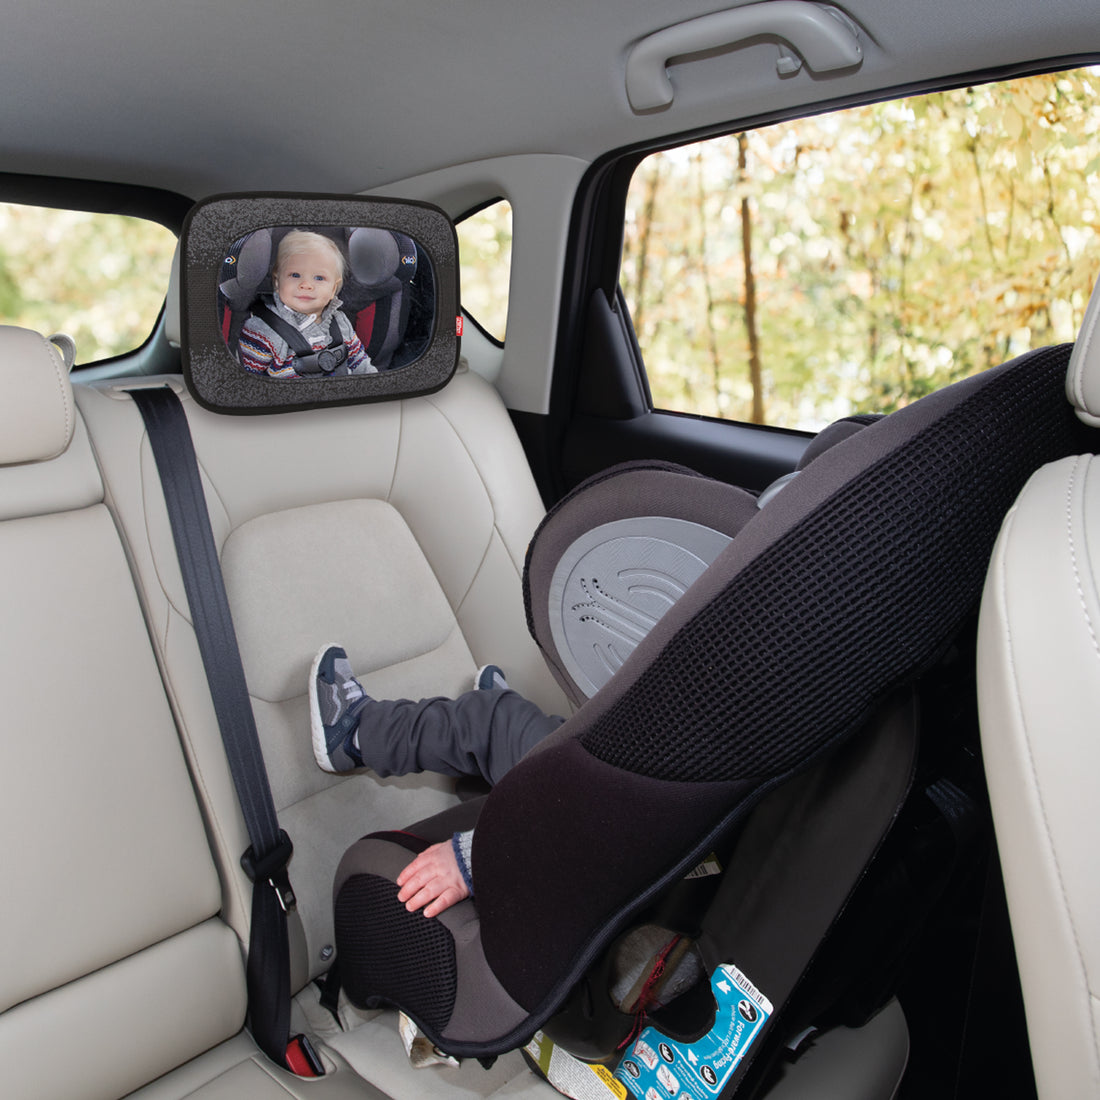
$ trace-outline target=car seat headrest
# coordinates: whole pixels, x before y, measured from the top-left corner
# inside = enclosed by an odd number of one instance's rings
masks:
[[[800,471],[804,469],[817,457],[843,440],[882,418],[883,414],[869,413],[867,414],[856,414],[836,420],[824,428],[813,437],[797,463],[796,469]]]
[[[403,250],[398,246],[398,236],[390,231],[359,226],[349,234],[347,244],[350,273],[353,278],[368,287],[378,286],[394,276],[404,282],[410,281],[416,269],[416,250],[414,246]]]
[[[775,481],[756,498],[744,490],[706,478],[686,468],[656,461],[628,462],[606,470],[585,481],[551,509],[530,542],[523,579],[528,628],[560,685],[575,706],[594,695],[611,677],[651,629],[762,506],[766,506],[813,459],[880,418],[882,414],[857,414],[832,423],[811,440],[796,469]]]
[[[1072,352],[1066,378],[1066,396],[1074,406],[1080,419],[1091,426],[1100,426],[1100,281],[1093,290],[1078,337]]]
[[[407,283],[416,271],[416,247],[407,236],[401,235],[401,240],[409,243],[404,250],[399,247],[397,234],[385,229],[369,227],[356,227],[349,230],[331,234],[334,239],[346,238],[348,268],[345,278],[345,286],[357,284],[368,290],[380,287],[393,277]],[[218,286],[232,310],[245,310],[252,304],[258,294],[272,289],[269,278],[279,243],[288,231],[288,227],[258,229],[238,242],[225,259],[225,277]]]
[[[267,279],[272,266],[273,252],[272,233],[270,229],[263,229],[246,236],[225,260],[225,274],[229,276],[219,283],[219,288],[233,309],[247,309],[254,299],[262,283]]]
[[[0,384],[4,388],[0,401],[0,466],[44,461],[56,458],[67,449],[72,438],[75,421],[73,394],[62,352],[55,344],[37,332],[12,326],[0,326]]]

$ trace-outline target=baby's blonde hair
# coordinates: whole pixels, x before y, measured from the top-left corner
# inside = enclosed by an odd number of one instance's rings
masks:
[[[287,233],[280,242],[272,272],[273,279],[285,260],[297,255],[323,248],[330,252],[337,266],[337,290],[341,288],[347,267],[347,261],[335,241],[321,233],[296,229]]]

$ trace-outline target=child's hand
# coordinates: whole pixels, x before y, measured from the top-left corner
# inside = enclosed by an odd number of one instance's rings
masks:
[[[470,894],[461,875],[451,842],[446,841],[427,848],[402,870],[396,881],[399,887],[398,900],[405,904],[408,911],[413,912],[425,905],[424,913],[425,917],[434,917]]]

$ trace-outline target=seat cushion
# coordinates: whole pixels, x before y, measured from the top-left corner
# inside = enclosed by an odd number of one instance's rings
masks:
[[[542,515],[542,506],[508,415],[492,388],[467,372],[435,395],[398,402],[249,417],[217,416],[184,396],[276,808],[296,850],[289,870],[299,903],[292,927],[295,988],[327,969],[332,945],[331,882],[340,854],[351,842],[388,819],[435,813],[455,802],[453,782],[434,775],[382,780],[367,773],[341,778],[322,773],[313,762],[306,692],[309,666],[316,649],[332,641],[344,645],[367,690],[378,697],[417,697],[466,691],[479,664],[504,663],[511,683],[550,711],[568,707],[525,629],[520,580],[526,543]],[[122,386],[76,387],[146,601],[159,656],[180,716],[183,736],[214,837],[222,874],[226,918],[246,941],[251,887],[237,862],[247,843],[202,670],[160,488],[139,415]]]
[[[983,601],[979,639],[979,695],[984,759],[1024,998],[1032,1055],[1040,1096],[1094,1096],[1100,1088],[1100,938],[1095,917],[1100,910],[1100,880],[1096,873],[1096,828],[1088,823],[1100,761],[1096,724],[1100,700],[1100,459],[1087,455],[1062,459],[1033,475],[1005,523],[991,565]]]

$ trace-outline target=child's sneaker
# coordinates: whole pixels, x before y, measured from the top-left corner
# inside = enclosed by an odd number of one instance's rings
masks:
[[[339,646],[329,645],[319,651],[311,667],[309,693],[312,742],[315,759],[321,769],[334,774],[349,772],[364,766],[356,741],[359,711],[369,698],[353,675],[345,650]]]
[[[503,671],[498,666],[489,664],[481,667],[475,675],[475,690],[510,690]]]

